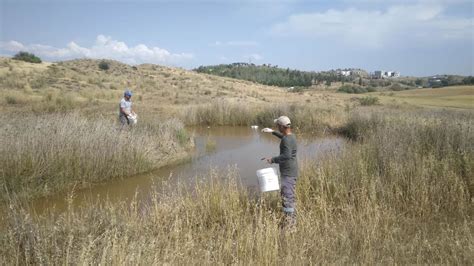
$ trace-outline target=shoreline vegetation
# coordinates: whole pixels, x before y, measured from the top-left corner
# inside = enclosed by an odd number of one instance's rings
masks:
[[[396,96],[382,95],[381,101],[364,107],[360,100],[343,94],[317,93],[289,93],[270,87],[224,78],[146,65],[134,68],[110,61],[108,70],[100,70],[94,60],[75,60],[52,65],[19,63],[5,60],[0,63],[0,87],[7,94],[3,100],[0,130],[0,182],[5,212],[0,230],[0,264],[266,264],[305,264],[313,262],[331,263],[470,264],[474,261],[474,111],[470,108],[462,109],[423,108],[416,105],[417,100],[428,101],[432,96],[410,97],[410,105],[395,101]],[[297,186],[298,225],[293,233],[280,231],[281,213],[277,192],[254,197],[241,185],[235,171],[219,172],[211,171],[191,190],[184,185],[163,180],[147,202],[114,202],[104,200],[73,208],[74,187],[86,186],[111,178],[120,178],[147,171],[185,156],[193,144],[185,126],[246,126],[250,125],[271,126],[274,118],[284,113],[290,117],[298,134],[324,135],[341,134],[350,140],[340,154],[328,154],[317,161],[301,161],[301,173]],[[116,109],[123,82],[121,75],[142,89],[134,99],[141,120],[136,128],[117,131]],[[45,212],[39,216],[30,210],[28,199],[65,190],[71,190],[68,209],[62,213]],[[471,98],[473,87],[462,87],[462,91]],[[467,100],[450,96],[452,106],[459,99],[465,107]]]
[[[192,140],[187,134],[183,124],[178,119],[171,119],[159,124],[147,124],[128,129],[120,130],[118,124],[102,119],[95,119],[86,118],[76,112],[63,114],[50,114],[39,116],[33,115],[17,117],[11,116],[0,125],[0,137],[5,141],[0,148],[1,187],[10,193],[15,193],[18,197],[27,199],[48,195],[74,187],[83,188],[112,178],[123,178],[146,172],[172,163],[188,156],[187,151],[194,145]],[[3,193],[1,200],[5,202],[7,193]]]
[[[151,196],[152,200],[144,204],[101,202],[75,209],[71,207],[63,214],[37,217],[30,217],[20,202],[12,198],[6,215],[7,229],[0,240],[4,259],[7,264],[20,261],[24,263],[100,263],[123,264],[136,262],[182,264],[213,263],[272,264],[317,261],[344,263],[356,261],[363,263],[447,263],[466,264],[473,260],[471,248],[474,224],[472,207],[474,155],[471,112],[425,111],[410,114],[405,110],[389,110],[374,112],[359,110],[350,115],[344,132],[352,141],[340,156],[329,155],[317,162],[304,162],[297,188],[299,214],[297,231],[290,234],[282,233],[279,229],[280,216],[278,198],[274,193],[253,200],[239,182],[234,172],[213,172],[191,192],[183,186],[165,187]]]

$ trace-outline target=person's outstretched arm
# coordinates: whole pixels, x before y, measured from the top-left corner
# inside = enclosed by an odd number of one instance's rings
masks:
[[[283,134],[277,131],[273,131],[272,133],[273,135],[278,137],[279,138],[281,139],[285,136]]]

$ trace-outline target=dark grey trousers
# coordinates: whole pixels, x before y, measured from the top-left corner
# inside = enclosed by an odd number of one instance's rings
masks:
[[[286,214],[293,216],[295,212],[296,208],[296,190],[295,192],[296,182],[297,178],[295,177],[282,176],[281,183],[281,192],[283,208],[283,212]]]
[[[119,115],[119,120],[122,126],[127,125],[125,124],[129,125],[130,124],[128,118],[124,115]]]

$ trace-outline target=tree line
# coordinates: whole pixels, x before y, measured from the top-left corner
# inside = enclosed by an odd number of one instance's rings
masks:
[[[277,66],[265,65],[267,64],[259,65],[244,63],[234,63],[230,64],[225,64],[205,66],[201,66],[193,70],[200,73],[205,73],[220,76],[246,80],[255,82],[267,85],[285,87],[301,86],[306,87],[316,84],[324,83],[329,84],[336,81],[352,81],[353,78],[342,76],[333,71],[327,72],[312,72],[280,68]]]

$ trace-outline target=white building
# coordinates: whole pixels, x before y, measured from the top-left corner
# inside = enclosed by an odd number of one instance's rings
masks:
[[[350,76],[352,74],[350,70],[338,70],[335,72],[339,75],[346,76]]]
[[[347,70],[346,72],[346,70],[342,70],[341,73],[341,75],[346,76],[350,76],[351,75],[351,71]]]
[[[400,77],[400,72],[396,71],[390,71],[376,70],[378,71],[374,71],[374,73],[373,77],[378,79],[385,78],[396,78]]]

